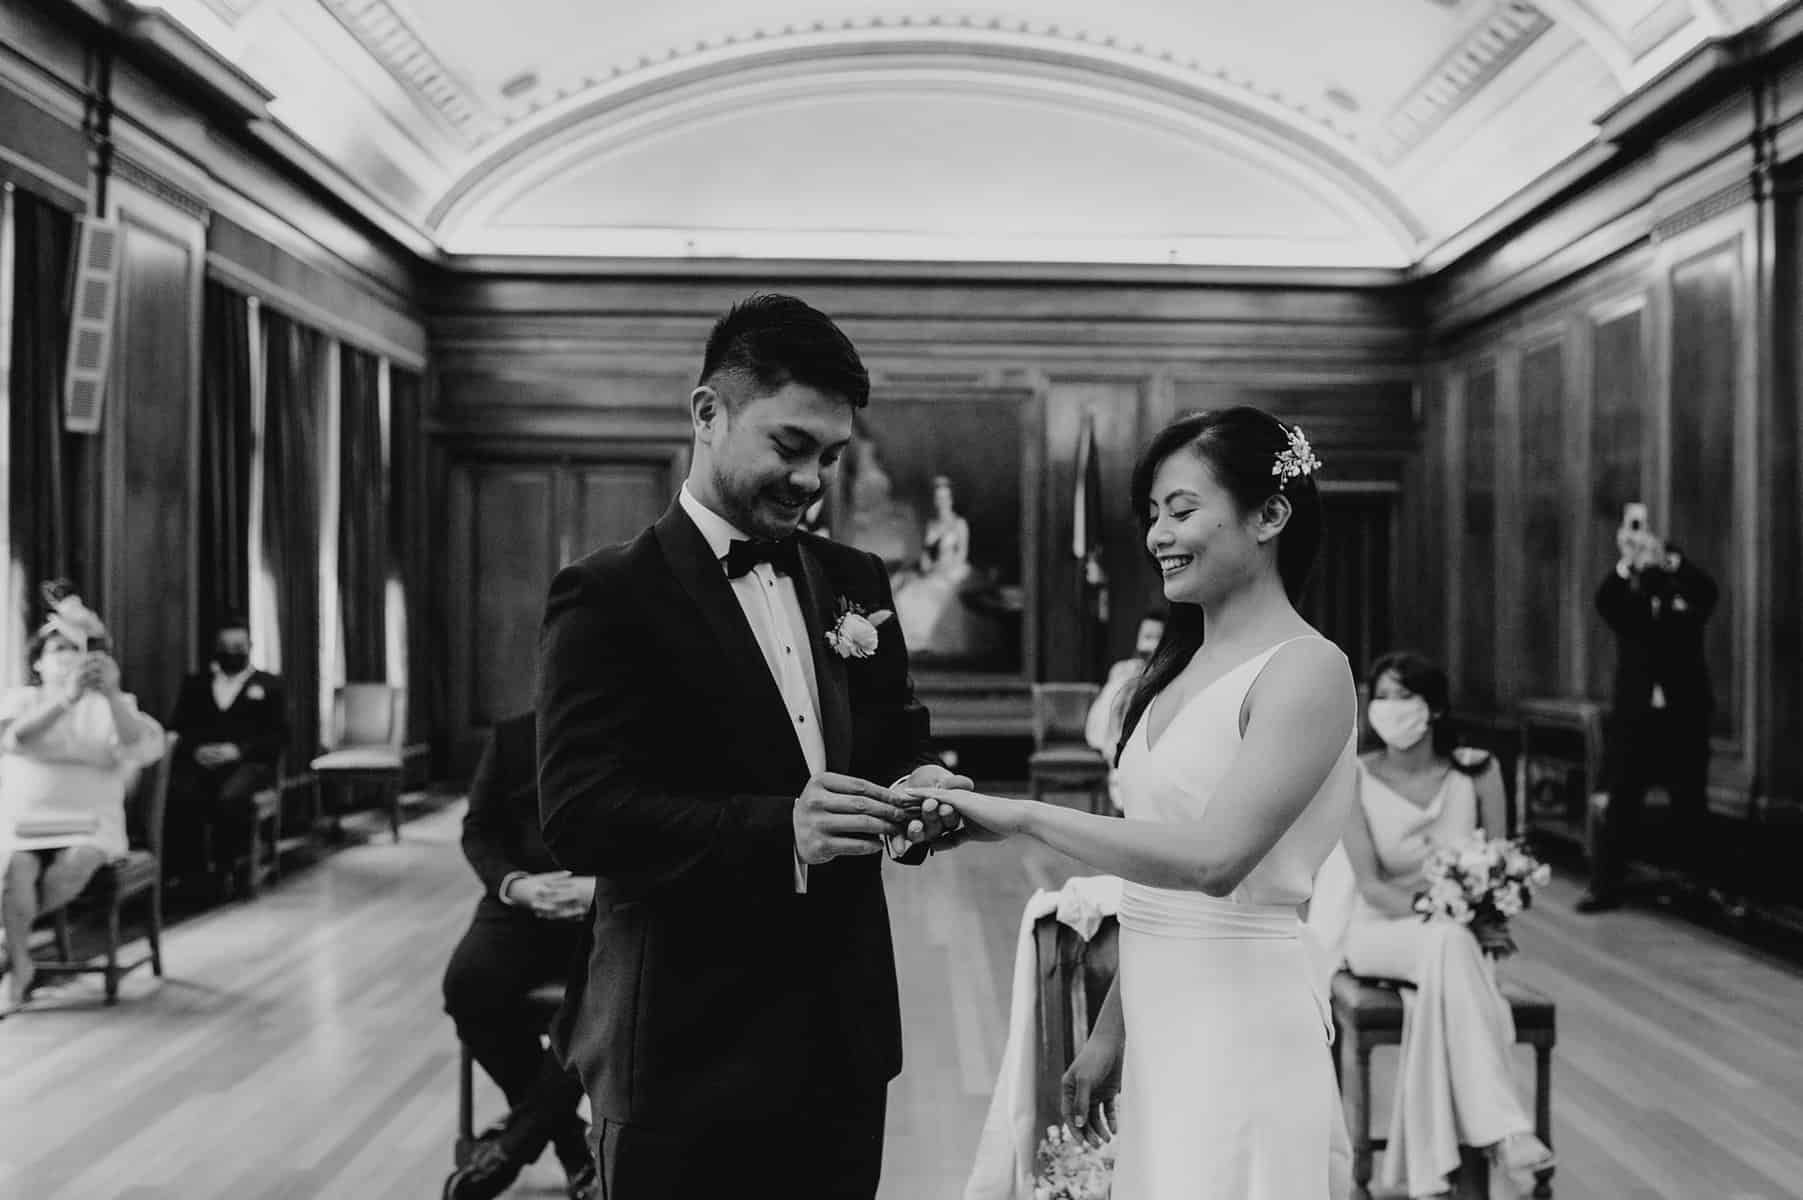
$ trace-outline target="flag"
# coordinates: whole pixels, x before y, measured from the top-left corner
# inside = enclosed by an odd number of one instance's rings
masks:
[[[1079,564],[1078,581],[1082,663],[1087,672],[1100,670],[1106,645],[1105,628],[1109,618],[1108,578],[1102,560],[1103,533],[1102,502],[1099,456],[1095,446],[1094,412],[1085,412],[1078,446],[1073,503],[1072,558]]]

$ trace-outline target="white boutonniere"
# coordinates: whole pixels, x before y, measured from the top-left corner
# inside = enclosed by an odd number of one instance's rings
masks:
[[[838,618],[832,628],[825,633],[826,645],[841,657],[847,659],[862,659],[872,657],[877,651],[879,640],[878,628],[894,614],[889,610],[879,610],[873,613],[866,612],[860,605],[842,598],[839,602]]]
[[[245,694],[248,699],[255,701],[260,701],[264,699],[266,695],[264,688],[260,685],[252,684],[245,690]]]

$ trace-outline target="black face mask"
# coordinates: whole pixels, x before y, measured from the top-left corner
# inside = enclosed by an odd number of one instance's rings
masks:
[[[235,675],[242,671],[248,664],[249,658],[248,652],[233,652],[222,651],[214,653],[214,661],[221,671],[228,675]]]

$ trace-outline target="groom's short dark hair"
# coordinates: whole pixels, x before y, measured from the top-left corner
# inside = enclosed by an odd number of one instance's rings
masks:
[[[843,398],[855,408],[863,408],[869,400],[869,377],[853,344],[830,318],[794,296],[759,292],[734,305],[714,326],[708,339],[698,385],[714,386],[724,377],[733,377],[767,395],[792,381]],[[722,392],[731,403],[733,388]]]

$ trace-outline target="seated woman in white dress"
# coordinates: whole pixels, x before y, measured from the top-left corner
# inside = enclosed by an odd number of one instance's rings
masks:
[[[1113,1200],[1328,1200],[1344,1177],[1346,1137],[1332,1070],[1325,970],[1299,918],[1317,872],[1353,815],[1356,697],[1349,663],[1293,607],[1320,543],[1322,514],[1313,472],[1319,466],[1302,435],[1258,409],[1240,407],[1181,418],[1155,437],[1134,471],[1132,491],[1171,611],[1165,633],[1127,707],[1118,757],[1124,819],[965,791],[928,791],[926,804],[948,803],[968,836],[1028,836],[1121,880],[1119,969],[1094,1028],[1065,1077],[1065,1118],[1091,1139],[1113,1135],[1115,1090],[1121,1099]]]
[[[139,768],[160,758],[165,748],[160,724],[138,710],[134,697],[120,690],[119,666],[106,652],[84,650],[54,619],[32,637],[29,652],[35,683],[0,693],[0,818],[11,836],[0,899],[8,955],[10,1008],[24,1003],[36,976],[29,949],[30,928],[39,915],[55,911],[77,897],[102,864],[128,851],[124,806],[127,784]]]
[[[1400,1064],[1380,1183],[1414,1197],[1447,1196],[1461,1145],[1489,1148],[1502,1169],[1519,1174],[1551,1166],[1551,1151],[1538,1139],[1512,1079],[1509,1056],[1514,1037],[1511,1009],[1499,991],[1485,949],[1498,935],[1442,918],[1426,921],[1412,909],[1425,861],[1434,846],[1461,841],[1481,826],[1494,837],[1507,833],[1506,803],[1498,762],[1486,753],[1454,749],[1447,678],[1441,669],[1420,655],[1404,652],[1380,657],[1369,673],[1368,721],[1385,746],[1361,759],[1359,774],[1360,819],[1350,823],[1345,845],[1360,887],[1345,938],[1347,964],[1358,975],[1408,982],[1417,988],[1407,1004]]]

